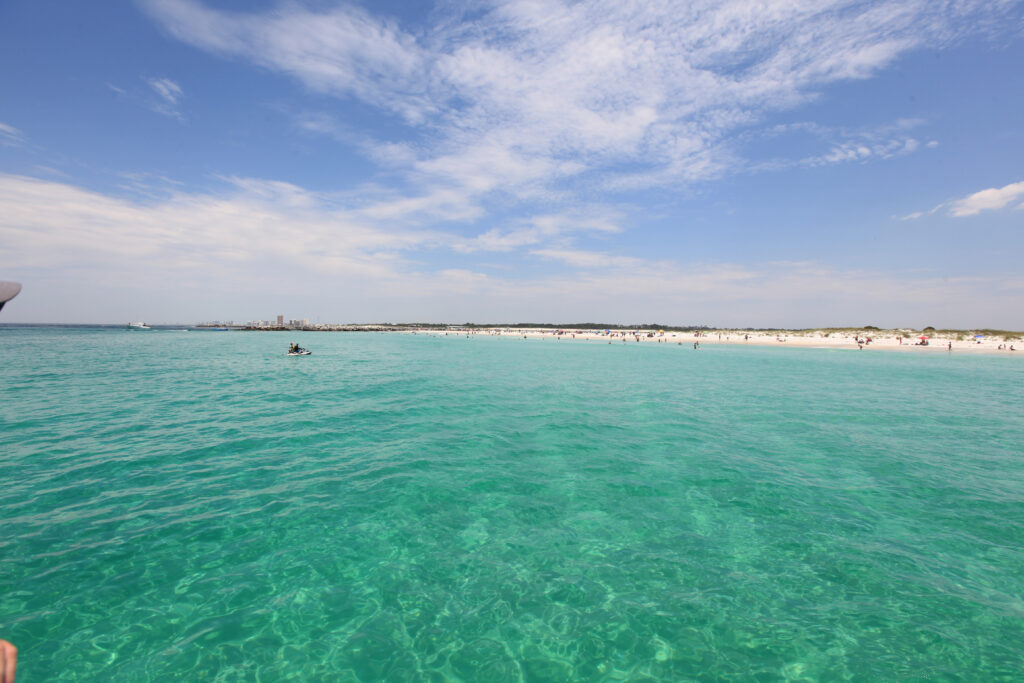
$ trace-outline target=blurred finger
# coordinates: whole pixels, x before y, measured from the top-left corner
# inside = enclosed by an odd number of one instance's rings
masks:
[[[14,683],[17,663],[17,648],[9,642],[0,640],[0,678],[0,683]]]

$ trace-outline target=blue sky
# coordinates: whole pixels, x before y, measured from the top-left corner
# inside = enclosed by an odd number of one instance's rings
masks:
[[[589,2],[364,3],[149,0],[95,3],[7,0],[0,9],[0,278],[22,281],[25,290],[2,313],[8,322],[188,322],[206,319],[310,318],[325,321],[589,321],[802,327],[832,325],[1024,327],[1024,3],[1004,0]]]

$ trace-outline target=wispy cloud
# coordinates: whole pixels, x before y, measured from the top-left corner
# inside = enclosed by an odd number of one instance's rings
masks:
[[[962,199],[952,202],[950,209],[951,216],[959,217],[972,216],[984,211],[1002,209],[1020,198],[1024,197],[1024,181],[1009,184],[1001,188],[993,188],[982,190]]]
[[[175,82],[167,78],[150,78],[145,80],[157,97],[151,100],[151,107],[159,113],[175,118],[181,118],[179,106],[184,94],[182,88]]]
[[[371,273],[381,276],[391,271],[388,257],[435,238],[429,234],[388,231],[362,223],[316,195],[288,183],[239,178],[228,179],[230,189],[219,194],[190,194],[166,188],[156,201],[134,201],[90,191],[68,184],[0,174],[0,261],[18,263],[26,267],[82,267],[105,268],[128,262],[144,263],[155,269],[188,272],[197,268],[222,267],[266,261],[286,262],[326,272],[341,268],[348,274]]]
[[[40,165],[36,165],[34,168],[38,174],[63,178],[69,178],[70,176],[65,172],[52,166]]]
[[[619,213],[613,209],[607,209],[598,213],[593,206],[588,213],[572,212],[531,216],[506,229],[493,228],[470,239],[460,239],[453,242],[452,247],[460,253],[473,253],[481,251],[511,251],[523,247],[556,243],[563,248],[572,242],[573,236],[581,234],[611,234],[621,232],[622,228],[618,225]]]
[[[965,217],[974,216],[982,212],[1003,209],[1024,197],[1024,181],[1009,184],[1000,188],[991,188],[979,191],[961,199],[953,200],[941,203],[929,211],[914,212],[901,217],[904,220],[915,220],[947,209],[949,216],[958,217]],[[1020,209],[1024,208],[1024,202],[1014,208]]]
[[[623,188],[701,180],[748,167],[734,146],[736,136],[771,113],[811,101],[830,82],[868,78],[914,47],[947,43],[971,32],[986,30],[1015,5],[1009,0],[958,0],[954,2],[822,0],[750,4],[747,0],[632,3],[619,0],[510,2],[496,0],[473,8],[452,2],[426,31],[411,33],[397,23],[349,5],[330,7],[283,4],[271,11],[248,13],[221,11],[192,0],[146,0],[150,13],[174,36],[197,47],[291,75],[316,92],[356,98],[395,116],[413,131],[425,135],[408,164],[410,175],[432,193],[439,185],[470,195],[504,193],[548,196],[575,182],[577,188]],[[842,141],[805,164],[813,165],[888,158],[915,150],[920,142],[904,134],[887,139]],[[391,151],[396,140],[378,142]]]
[[[857,162],[862,163],[888,159],[913,153],[921,147],[921,142],[908,132],[926,122],[919,119],[901,119],[884,125],[855,129],[826,126],[811,122],[800,122],[778,125],[765,130],[752,132],[739,137],[747,144],[765,141],[795,141],[802,144],[809,140],[824,147],[822,151],[797,158],[772,158],[766,161],[752,162],[747,166],[750,171],[778,170],[795,167],[818,167],[835,164]],[[924,146],[930,149],[938,145],[933,140]]]
[[[25,142],[25,136],[21,131],[14,127],[0,122],[0,145],[11,146],[19,146]]]
[[[617,256],[599,252],[571,249],[538,249],[530,253],[548,259],[558,260],[573,267],[582,268],[633,268],[642,266],[645,262],[641,259],[632,257]]]

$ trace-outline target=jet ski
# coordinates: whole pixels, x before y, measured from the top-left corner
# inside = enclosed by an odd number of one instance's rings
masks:
[[[299,349],[293,350],[288,351],[287,356],[306,356],[311,355],[311,351],[300,347]]]

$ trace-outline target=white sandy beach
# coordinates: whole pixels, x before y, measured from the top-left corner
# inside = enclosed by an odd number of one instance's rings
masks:
[[[984,336],[978,339],[969,334],[942,334],[916,331],[870,330],[831,332],[823,330],[800,331],[704,330],[697,332],[676,332],[646,329],[606,331],[540,328],[523,329],[496,327],[484,328],[437,330],[418,330],[419,334],[458,336],[506,336],[538,341],[577,342],[624,344],[672,344],[685,346],[738,345],[846,349],[857,351],[885,350],[913,353],[950,353],[993,354],[1024,357],[1024,342],[1012,337],[1005,341],[1002,336]],[[928,336],[927,345],[919,344],[921,336]]]

